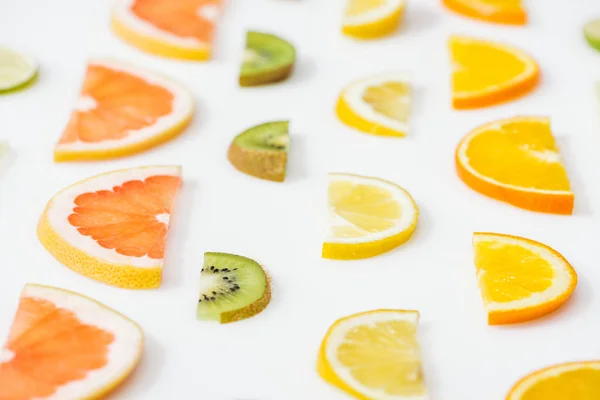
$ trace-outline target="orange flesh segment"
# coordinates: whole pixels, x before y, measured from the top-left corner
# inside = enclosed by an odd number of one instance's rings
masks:
[[[0,362],[0,399],[15,400],[30,400],[36,398],[45,398],[54,394],[57,389],[73,381],[81,380],[91,371],[104,367],[108,362],[107,358],[110,344],[114,341],[114,336],[110,333],[93,326],[84,324],[71,311],[58,308],[50,301],[29,297],[21,299],[5,348],[12,357],[6,362]]]
[[[219,7],[222,0],[136,0],[131,7],[131,11],[138,17],[162,30],[182,38],[194,38],[206,43],[210,43],[212,39],[214,30],[214,22],[205,16],[202,11],[204,7]]]
[[[89,107],[79,110],[74,110],[59,142],[60,144],[78,142],[96,143],[108,140],[118,140],[127,137],[130,133],[155,124],[158,119],[173,112],[174,95],[163,87],[151,84],[140,78],[126,72],[92,64],[88,66],[81,93],[81,99],[89,103]]]
[[[68,219],[69,223],[77,228],[80,234],[92,237],[100,246],[109,249],[114,249],[117,253],[129,256],[141,257],[146,256],[153,259],[163,259],[167,231],[167,226],[176,192],[181,184],[181,178],[172,176],[156,176],[146,178],[143,182],[138,180],[129,181],[115,187],[111,190],[105,190],[79,195],[74,201],[76,205]]]
[[[520,400],[537,400],[541,399],[556,400],[595,399],[600,398],[600,368],[583,368],[571,371],[567,371],[563,372],[559,375],[545,379],[529,389],[520,397]]]
[[[466,16],[492,22],[517,25],[524,25],[527,21],[527,15],[526,11],[522,5],[522,0],[442,0],[445,5],[456,12]]]

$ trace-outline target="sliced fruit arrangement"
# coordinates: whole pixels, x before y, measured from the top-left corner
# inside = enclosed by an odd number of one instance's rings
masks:
[[[397,30],[404,12],[406,0],[348,0],[343,20],[342,32],[346,35],[361,39],[374,39],[386,36],[391,34]]]
[[[586,39],[590,46],[591,46],[595,49],[600,51],[600,18],[596,18],[588,22],[584,27],[584,35]]]
[[[251,317],[263,311],[269,303],[271,298],[271,291],[269,278],[261,266],[253,260],[245,257],[231,254],[207,252],[205,256],[200,281],[200,296],[198,301],[197,316],[199,320],[213,320],[223,323],[230,323]]]
[[[7,341],[0,351],[0,398],[8,400],[79,399],[101,398],[121,383],[132,371],[140,359],[144,341],[143,332],[137,324],[115,311],[85,296],[59,288],[29,284],[24,287]]]
[[[244,173],[263,179],[280,182],[284,181],[286,175],[287,155],[290,140],[289,135],[289,121],[277,121],[262,124],[249,129],[238,135],[230,145],[228,153],[228,159],[235,168]]]
[[[9,49],[0,47],[0,93],[19,89],[25,86],[29,83],[36,77],[38,69],[38,65],[33,59],[29,57]]]
[[[483,107],[511,100],[524,95],[532,90],[538,85],[540,78],[540,70],[538,65],[532,57],[519,49],[501,44],[462,36],[451,36],[449,44],[453,66],[452,85],[452,104],[455,109],[466,109]]]
[[[584,361],[559,364],[532,373],[515,384],[506,399],[509,400],[573,400],[577,399],[582,400],[592,400],[600,398],[600,361]]]
[[[167,235],[173,205],[181,183],[181,168],[177,166],[148,166],[115,171],[95,176],[72,185],[55,195],[49,202],[38,224],[37,232],[39,240],[54,257],[66,266],[87,277],[119,287],[134,289],[145,289],[159,287]]]
[[[116,35],[132,45],[146,52],[157,55],[172,58],[194,60],[208,60],[211,56],[212,43],[215,30],[215,24],[220,13],[223,0],[117,0],[112,19],[112,28]]]
[[[322,342],[318,357],[317,369],[322,378],[329,383],[359,399],[414,400],[427,400],[427,392],[423,379],[420,350],[417,338],[418,311],[394,310],[376,310],[352,315],[336,321],[330,328]]]
[[[294,46],[287,41],[273,34],[249,31],[246,36],[246,41],[244,55],[239,78],[239,85],[243,87],[264,85],[279,82],[288,78],[292,71],[295,63],[296,53]]]
[[[112,60],[91,60],[88,65],[80,96],[63,133],[54,151],[54,161],[73,161],[106,159],[130,155],[156,146],[172,139],[182,132],[189,123],[193,112],[193,99],[188,91],[161,76]]]
[[[399,73],[388,73],[374,76],[355,82],[346,87],[338,99],[336,110],[339,119],[347,125],[366,133],[384,136],[406,136],[408,129],[408,121],[410,109],[410,84],[405,74]]]
[[[372,257],[394,249],[408,240],[416,228],[418,216],[418,209],[414,201],[408,192],[396,184],[377,178],[361,176],[343,173],[330,173],[329,178],[328,196],[329,220],[328,232],[322,250],[322,256],[326,258],[346,260]]]
[[[455,158],[458,176],[470,187],[476,191],[488,196],[524,209],[541,212],[561,214],[571,214],[574,206],[574,196],[554,138],[551,131],[549,118],[533,117],[517,117],[487,124],[475,129],[462,139],[457,148]]]
[[[525,25],[527,22],[527,14],[521,0],[442,0],[442,3],[448,8],[460,14],[473,18],[495,23],[514,25]]]
[[[575,289],[577,282],[577,274],[565,258],[555,250],[541,243],[528,239],[514,236],[492,233],[474,233],[473,243],[478,281],[490,325],[508,324],[528,321],[549,314],[565,303]]]

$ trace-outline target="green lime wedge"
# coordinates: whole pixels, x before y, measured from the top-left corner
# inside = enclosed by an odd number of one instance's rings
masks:
[[[10,91],[24,86],[35,78],[37,71],[37,65],[34,60],[30,58],[5,48],[0,48],[0,92]]]
[[[588,22],[584,27],[584,34],[587,41],[590,45],[597,50],[600,50],[600,18],[598,18]]]

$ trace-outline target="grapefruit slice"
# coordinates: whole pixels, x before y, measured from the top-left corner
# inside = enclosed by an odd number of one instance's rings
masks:
[[[119,287],[137,289],[155,288],[160,285],[165,246],[172,207],[181,182],[181,170],[179,166],[150,166],[122,170],[101,174],[74,184],[55,195],[49,202],[39,222],[37,232],[39,240],[54,257],[66,266],[88,277]]]
[[[220,13],[222,0],[118,0],[113,14],[112,23],[113,31],[125,41],[138,48],[149,53],[170,58],[197,60],[208,60],[211,55],[211,45],[214,34],[216,20]]]
[[[99,398],[113,389],[127,377],[137,364],[143,349],[143,332],[137,324],[113,310],[91,299],[76,293],[53,287],[29,284],[23,289],[7,342],[0,350],[0,398],[4,400],[81,399]]]
[[[169,140],[181,133],[191,120],[193,109],[193,99],[188,91],[161,76],[110,60],[94,60],[89,62],[81,93],[67,125],[54,151],[54,161],[71,161],[105,159],[129,155],[151,148]]]

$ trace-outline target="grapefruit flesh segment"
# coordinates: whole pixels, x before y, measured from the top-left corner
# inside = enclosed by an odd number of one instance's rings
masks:
[[[72,292],[57,288],[29,284],[23,289],[17,311],[6,343],[0,351],[0,399],[12,400],[89,398],[99,396],[109,391],[125,379],[138,362],[143,346],[143,334],[139,326],[125,317],[93,300]]]

